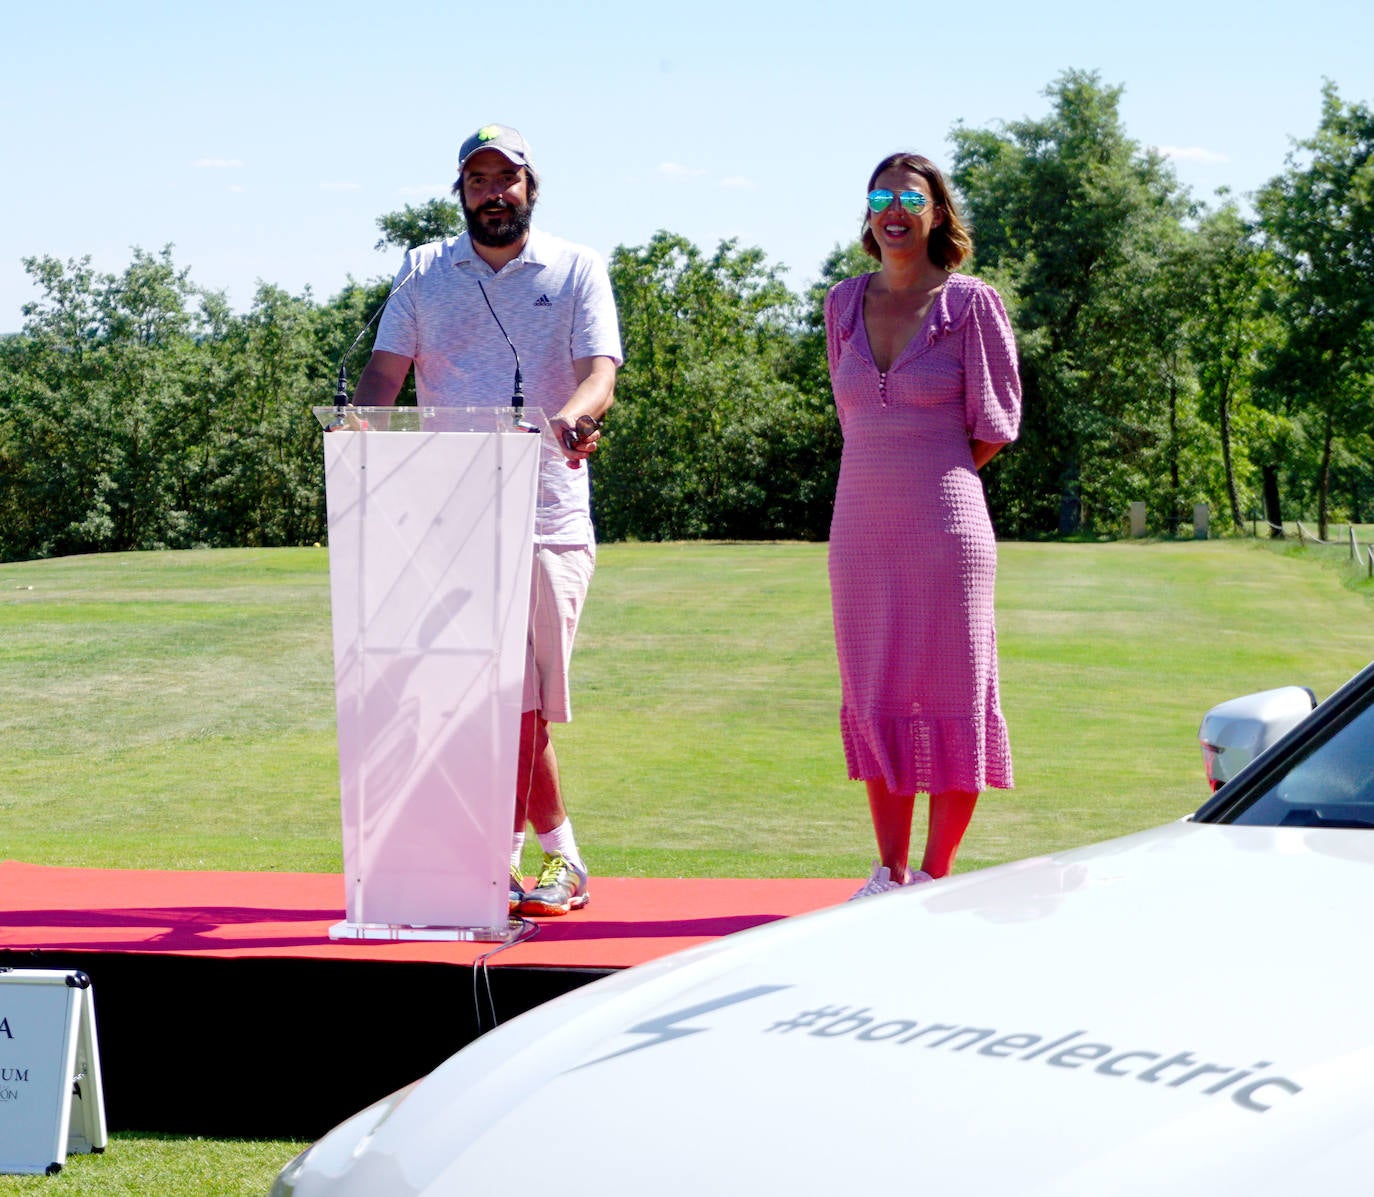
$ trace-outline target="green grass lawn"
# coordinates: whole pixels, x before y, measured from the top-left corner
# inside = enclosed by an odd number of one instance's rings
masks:
[[[310,871],[341,869],[326,552],[303,549],[105,555],[0,566],[0,857],[64,865]],[[603,545],[575,664],[575,721],[554,733],[579,838],[596,872],[627,875],[863,876],[872,853],[863,788],[846,780],[837,729],[838,698],[823,544]],[[1319,551],[1216,539],[1212,542],[1002,545],[998,593],[1003,696],[1012,736],[1018,788],[985,795],[959,865],[971,869],[1164,822],[1195,807],[1204,795],[1195,728],[1207,706],[1245,691],[1298,681],[1324,695],[1374,656],[1369,585],[1320,564]]]
[[[337,872],[341,869],[326,551],[303,549],[107,555],[0,566],[0,857],[60,865]],[[625,876],[864,876],[873,852],[863,787],[846,779],[837,728],[838,695],[823,544],[603,545],[575,662],[575,722],[554,734],[580,843],[595,872]],[[1374,656],[1374,585],[1325,548],[1233,541],[1002,545],[998,597],[1002,692],[1012,737],[1017,789],[985,794],[960,860],[961,871],[1072,846],[1180,818],[1206,797],[1195,730],[1209,705],[1251,690],[1301,682],[1323,697]],[[127,1134],[103,1157],[73,1157],[59,1178],[0,1178],[0,1193],[259,1194],[298,1145],[222,1143]]]
[[[104,1154],[69,1155],[63,1171],[55,1176],[0,1176],[0,1194],[43,1194],[47,1197],[265,1197],[278,1170],[305,1146],[304,1142],[224,1140],[120,1133],[114,1134]]]

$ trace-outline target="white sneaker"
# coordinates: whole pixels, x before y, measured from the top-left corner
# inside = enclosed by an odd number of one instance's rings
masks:
[[[901,888],[901,883],[892,880],[890,869],[874,861],[873,872],[867,881],[851,896],[850,901],[861,898],[877,895]]]
[[[906,879],[902,884],[905,887],[932,881],[935,879],[930,875],[922,870],[914,870],[908,869]]]

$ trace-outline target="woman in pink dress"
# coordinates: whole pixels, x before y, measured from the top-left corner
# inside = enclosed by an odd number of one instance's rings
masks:
[[[825,305],[829,365],[844,441],[829,547],[829,570],[842,691],[841,729],[850,778],[865,780],[879,855],[870,878],[854,896],[862,897],[949,874],[981,789],[1012,786],[1011,758],[998,692],[993,602],[997,550],[978,470],[1018,434],[1020,393],[1014,337],[998,293],[977,278],[953,273],[973,248],[940,171],[925,157],[895,153],[871,175],[862,241],[881,268],[832,287]],[[916,793],[929,794],[928,835],[919,871],[907,866]]]

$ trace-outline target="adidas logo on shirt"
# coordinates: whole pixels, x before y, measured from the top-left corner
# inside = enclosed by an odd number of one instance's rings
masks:
[[[533,302],[535,307],[553,307],[552,301],[551,301],[546,294],[541,294],[541,296]]]

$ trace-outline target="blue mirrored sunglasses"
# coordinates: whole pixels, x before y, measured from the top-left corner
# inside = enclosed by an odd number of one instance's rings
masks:
[[[898,200],[907,211],[919,215],[930,201],[926,195],[914,190],[903,191],[897,194],[888,189],[876,189],[868,193],[867,200],[871,212],[875,214],[883,212],[893,203],[894,199]]]

